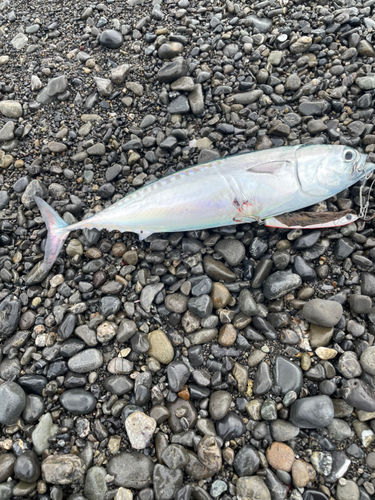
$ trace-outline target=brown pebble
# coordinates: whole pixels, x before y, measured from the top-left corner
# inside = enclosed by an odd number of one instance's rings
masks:
[[[232,324],[224,324],[220,329],[218,339],[218,343],[223,346],[227,347],[232,345],[235,343],[237,336],[237,332],[235,328]]]
[[[316,473],[312,466],[304,461],[300,459],[294,462],[292,468],[292,475],[293,483],[296,487],[300,488],[304,488],[309,482],[315,478]]]
[[[178,392],[178,396],[184,400],[187,401],[190,399],[190,395],[189,392],[187,384],[186,386],[185,384],[180,392]]]
[[[295,458],[292,448],[283,443],[277,442],[273,442],[266,452],[267,459],[271,467],[277,470],[282,470],[290,473]]]
[[[116,257],[122,257],[124,253],[125,253],[127,249],[125,244],[121,242],[117,242],[113,245],[112,250],[112,254]]]
[[[135,250],[132,250],[125,252],[122,257],[125,263],[129,265],[136,265],[138,262],[138,256],[136,251]]]
[[[103,285],[106,281],[107,280],[107,276],[105,272],[100,270],[93,274],[93,284],[94,288],[98,288]]]
[[[213,285],[211,293],[211,297],[215,309],[224,308],[228,305],[231,299],[231,295],[229,291],[222,283],[216,282]]]
[[[92,259],[96,259],[101,257],[102,256],[102,252],[98,249],[94,247],[90,248],[85,252],[86,257]]]

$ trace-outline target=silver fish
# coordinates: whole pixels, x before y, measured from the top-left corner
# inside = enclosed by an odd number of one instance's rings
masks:
[[[169,232],[195,230],[263,220],[302,209],[327,199],[369,175],[375,168],[374,164],[366,163],[366,156],[347,146],[327,145],[300,145],[254,152],[225,158],[188,168],[151,183],[128,195],[111,206],[93,216],[71,225],[66,224],[53,209],[42,199],[34,197],[48,228],[48,233],[43,264],[45,271],[52,266],[70,232],[77,229],[92,228],[136,232],[142,239],[155,232]]]

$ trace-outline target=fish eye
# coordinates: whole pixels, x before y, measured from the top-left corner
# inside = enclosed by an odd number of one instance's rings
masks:
[[[355,157],[355,153],[353,151],[349,150],[348,150],[344,152],[344,160],[347,161],[352,161]]]

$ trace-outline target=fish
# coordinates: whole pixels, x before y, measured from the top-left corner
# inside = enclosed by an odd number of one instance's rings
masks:
[[[42,269],[46,271],[52,267],[71,231],[87,228],[103,229],[137,233],[141,240],[154,233],[199,230],[257,221],[281,224],[276,218],[280,215],[296,211],[328,199],[359,181],[368,178],[375,168],[375,164],[365,162],[367,157],[349,146],[335,145],[295,145],[235,155],[187,168],[150,183],[127,195],[117,202],[88,218],[69,225],[42,198],[34,197],[48,230]]]

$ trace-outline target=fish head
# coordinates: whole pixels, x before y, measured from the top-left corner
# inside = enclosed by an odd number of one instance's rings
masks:
[[[375,168],[375,164],[365,162],[368,155],[362,154],[349,146],[337,145],[311,145],[301,147],[298,151],[296,156],[298,168],[299,181],[304,192],[314,196],[327,198],[336,194],[344,189],[369,176]]]

